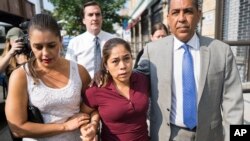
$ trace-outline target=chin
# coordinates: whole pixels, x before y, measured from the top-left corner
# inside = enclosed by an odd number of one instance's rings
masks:
[[[129,81],[129,78],[127,77],[122,77],[118,79],[120,80],[118,81],[125,82]]]
[[[187,42],[190,38],[190,36],[186,34],[184,35],[176,36],[177,38],[183,42]]]

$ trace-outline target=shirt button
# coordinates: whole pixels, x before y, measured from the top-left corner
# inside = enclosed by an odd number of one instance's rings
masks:
[[[168,109],[167,107],[167,111],[170,111],[169,107]]]
[[[170,126],[170,123],[167,123],[167,126]]]

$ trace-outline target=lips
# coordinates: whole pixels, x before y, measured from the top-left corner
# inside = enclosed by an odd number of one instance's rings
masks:
[[[42,61],[46,63],[50,63],[52,59],[42,59]]]
[[[124,72],[125,73],[120,73],[119,76],[123,77],[127,76],[128,73]]]
[[[92,25],[99,25],[99,23],[92,23]]]
[[[188,29],[190,27],[186,26],[179,26],[181,27],[177,27],[177,29]]]
[[[185,33],[189,31],[189,28],[185,26],[186,27],[182,26],[184,27],[178,27],[177,30],[181,33]]]

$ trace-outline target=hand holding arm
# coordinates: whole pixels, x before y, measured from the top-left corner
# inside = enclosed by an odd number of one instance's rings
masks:
[[[88,114],[82,113],[78,113],[80,114],[77,114],[70,118],[64,123],[63,124],[65,131],[72,131],[78,128],[80,128],[80,126],[84,125],[90,122],[90,118]]]
[[[98,118],[100,118],[98,112],[96,110],[89,107],[85,104],[82,104],[81,110],[86,113],[90,114],[91,118],[90,123],[86,124],[82,126],[81,127],[81,132],[82,136],[80,137],[84,140],[82,141],[93,141],[96,136],[96,135],[98,131],[99,123],[100,119]]]

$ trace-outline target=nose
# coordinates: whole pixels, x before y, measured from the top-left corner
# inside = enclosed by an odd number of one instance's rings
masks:
[[[98,14],[93,14],[93,19],[96,19],[94,20],[98,19]]]
[[[179,16],[178,17],[178,21],[180,22],[184,22],[186,20],[186,16],[185,16],[184,12],[180,12]]]
[[[125,69],[126,67],[126,63],[124,61],[120,61],[119,66],[120,69]]]
[[[42,51],[43,55],[45,55],[49,54],[49,49],[47,47],[43,47]]]

